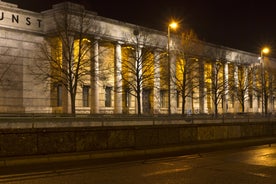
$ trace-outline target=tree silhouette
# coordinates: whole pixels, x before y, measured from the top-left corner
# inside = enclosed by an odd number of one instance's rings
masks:
[[[144,31],[140,29],[135,29],[132,35],[126,35],[126,38],[128,46],[124,50],[122,60],[122,66],[119,70],[122,76],[122,85],[124,86],[121,88],[131,95],[135,97],[137,104],[137,114],[141,116],[142,110],[142,94],[143,90],[150,89],[154,88],[154,78],[156,70],[155,68],[154,53],[160,53],[158,58],[161,60],[162,56],[162,52],[159,52],[160,48],[158,46],[158,40],[149,36],[149,34]]]
[[[106,80],[105,76],[107,69],[105,68],[106,72],[100,72],[98,66],[99,66],[98,55],[93,53],[92,50],[96,48],[98,51],[98,41],[95,37],[95,35],[100,35],[104,33],[96,22],[96,15],[88,15],[82,6],[71,8],[70,4],[64,4],[62,11],[55,13],[53,19],[54,19],[55,27],[54,32],[49,32],[46,38],[46,43],[41,44],[42,58],[45,62],[40,62],[36,68],[32,70],[35,76],[39,77],[48,83],[52,86],[61,85],[62,87],[62,93],[65,94],[65,101],[67,100],[66,96],[68,91],[70,97],[71,113],[75,115],[76,109],[76,96],[79,84],[84,84],[90,81],[90,76],[94,79],[101,79]]]
[[[176,87],[177,90],[182,99],[182,113],[184,116],[185,112],[185,107],[187,98],[192,98],[190,99],[196,98],[194,94],[199,86],[199,64],[197,56],[197,52],[200,48],[200,46],[196,44],[197,40],[197,37],[195,33],[191,30],[189,31],[181,34],[181,44],[179,47],[178,54],[178,58],[176,62],[176,72],[172,72],[172,81]]]

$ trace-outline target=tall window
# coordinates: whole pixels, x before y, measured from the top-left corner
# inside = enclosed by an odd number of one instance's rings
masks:
[[[261,102],[261,96],[259,94],[257,97],[258,108],[262,107],[260,106]]]
[[[233,95],[231,95],[231,100],[232,108],[234,108],[235,100],[235,96]]]
[[[275,101],[276,97],[273,96],[272,105],[272,110],[275,110]]]
[[[250,109],[251,108],[253,108],[253,97],[251,93],[249,96]]]
[[[62,86],[63,85],[59,84],[57,86],[57,105],[58,107],[62,106]]]
[[[112,97],[111,99],[112,95],[111,97],[112,87],[106,87],[105,90],[105,107],[111,107],[112,101]]]
[[[125,107],[130,107],[131,97],[130,93],[130,89],[127,88],[125,91]]]
[[[176,96],[177,100],[176,98],[177,105],[177,108],[181,107],[180,106],[180,98],[181,94],[179,90],[177,90],[176,93],[177,94]]]
[[[89,91],[90,87],[88,86],[83,86],[83,107],[89,107]]]
[[[167,107],[167,98],[168,94],[167,96],[167,90],[160,90],[160,102],[161,108],[163,108]]]

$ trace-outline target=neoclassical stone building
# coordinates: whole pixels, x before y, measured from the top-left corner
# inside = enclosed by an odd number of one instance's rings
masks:
[[[170,110],[172,114],[189,113],[216,113],[261,112],[272,113],[275,109],[275,60],[264,56],[258,60],[259,55],[221,46],[199,41],[191,41],[189,49],[185,49],[177,35],[172,35],[168,45],[167,33],[99,16],[94,12],[86,11],[84,6],[70,3],[64,3],[53,5],[52,9],[39,13],[21,9],[17,5],[0,1],[0,113],[72,113],[72,99],[76,113],[95,114],[107,113],[112,114],[130,113],[155,114],[167,114]],[[61,29],[61,25],[69,27],[65,29]],[[72,87],[76,84],[76,91]]]

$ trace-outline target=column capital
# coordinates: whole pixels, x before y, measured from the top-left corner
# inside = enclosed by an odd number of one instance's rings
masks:
[[[95,35],[94,40],[98,41],[101,40],[101,37],[97,36],[96,37]]]
[[[121,45],[123,44],[126,43],[120,40],[114,42],[116,43],[114,44]]]

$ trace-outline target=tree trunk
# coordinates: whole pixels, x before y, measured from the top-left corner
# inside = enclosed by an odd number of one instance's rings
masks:
[[[76,114],[75,99],[76,94],[72,93],[70,94],[71,98],[71,114],[74,115]]]
[[[183,117],[185,113],[185,107],[186,101],[185,94],[182,94],[182,113]]]
[[[264,103],[265,109],[265,115],[269,114],[268,113],[268,96],[266,94],[265,99],[265,105]]]
[[[138,115],[141,115],[141,102],[140,93],[140,89],[139,92],[137,94],[137,105],[138,111]]]

